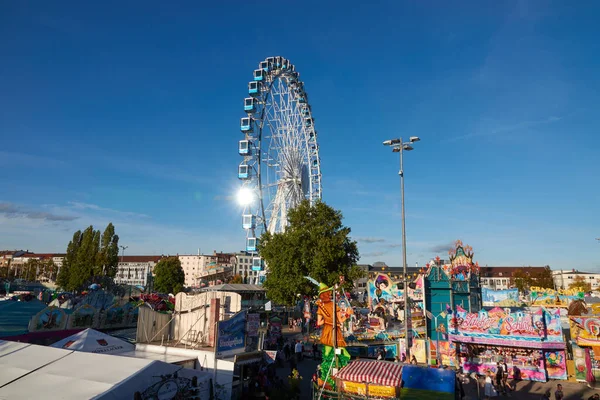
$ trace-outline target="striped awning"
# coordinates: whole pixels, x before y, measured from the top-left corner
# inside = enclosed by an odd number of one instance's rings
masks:
[[[363,383],[375,384],[379,385],[399,387],[401,380],[401,364],[385,361],[357,361],[352,362],[340,370],[335,377],[342,380]]]

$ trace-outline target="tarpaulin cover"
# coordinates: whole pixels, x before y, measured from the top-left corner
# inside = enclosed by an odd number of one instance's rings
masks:
[[[451,393],[455,393],[455,372],[451,370],[414,366],[416,365],[405,365],[402,370],[402,374],[403,388],[426,390],[440,392]]]
[[[398,387],[400,386],[402,365],[393,362],[383,361],[359,361],[354,361],[341,369],[335,377],[347,381]]]

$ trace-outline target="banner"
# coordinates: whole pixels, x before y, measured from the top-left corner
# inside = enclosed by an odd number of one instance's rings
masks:
[[[218,339],[216,353],[217,351],[217,356],[226,356],[244,352],[245,346],[245,337],[246,315],[246,311],[240,311],[228,320],[218,322]]]
[[[572,345],[573,353],[573,358],[575,369],[575,380],[582,382],[586,382],[587,377],[586,376],[587,367],[586,366],[586,359],[587,355],[585,350],[575,344]]]
[[[536,287],[530,287],[530,300],[531,306],[561,307],[568,307],[573,300],[584,300],[585,296],[585,291],[583,288],[559,290]]]
[[[559,379],[566,380],[567,378],[566,356],[564,351],[545,351],[544,354],[546,361],[546,370],[548,374],[548,379]]]
[[[456,347],[454,343],[446,341],[439,341],[439,347],[438,351],[440,352],[441,360],[442,365],[451,366],[456,366]]]
[[[519,292],[517,288],[500,290],[493,290],[485,287],[481,288],[482,292],[482,300],[483,306],[517,307],[522,304],[519,299]]]
[[[449,330],[452,335],[479,338],[478,343],[485,343],[480,339],[493,339],[517,341],[556,342],[563,342],[559,310],[547,310],[540,308],[532,312],[526,313],[521,311],[511,312],[510,308],[502,309],[497,307],[489,311],[481,311],[477,313],[467,313],[461,310],[448,315]],[[461,341],[458,337],[453,341]]]
[[[387,397],[396,398],[396,388],[391,386],[371,385],[368,386],[369,396],[380,397]],[[366,396],[367,392],[366,384],[348,381],[341,381],[342,385],[342,391],[348,393],[354,394],[362,396]]]

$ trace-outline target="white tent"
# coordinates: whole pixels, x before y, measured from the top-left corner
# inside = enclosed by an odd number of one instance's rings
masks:
[[[89,328],[83,331],[56,342],[51,347],[91,353],[108,354],[117,354],[123,352],[130,352],[136,350],[134,345],[122,340]]]
[[[41,346],[0,341],[0,399],[12,399],[16,400],[37,398],[70,400],[71,399],[133,399],[137,391],[145,398],[160,394],[161,398],[169,399],[196,391],[199,399],[208,399],[211,373],[188,369],[183,369],[178,366],[161,362],[114,355],[87,353]]]

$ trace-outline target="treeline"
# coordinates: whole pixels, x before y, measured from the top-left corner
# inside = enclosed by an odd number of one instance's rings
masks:
[[[85,285],[90,283],[94,277],[107,276],[112,278],[116,275],[118,264],[118,258],[119,248],[118,244],[119,238],[115,233],[115,229],[112,223],[109,223],[103,233],[90,226],[82,232],[80,230],[74,233],[73,239],[69,242],[63,264],[57,278],[57,284],[64,289],[70,291],[83,289]]]

